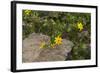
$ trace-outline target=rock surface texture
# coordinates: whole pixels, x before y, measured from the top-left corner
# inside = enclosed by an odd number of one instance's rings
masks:
[[[73,43],[71,41],[64,39],[62,40],[62,44],[58,46],[55,48],[40,48],[41,43],[44,41],[47,43],[49,43],[50,39],[50,37],[42,34],[32,33],[33,34],[29,35],[30,36],[26,38],[23,40],[23,44],[22,47],[23,45],[22,52],[22,62],[26,63],[33,62],[39,62],[54,61],[64,61],[67,57],[68,54],[71,50],[73,46]]]

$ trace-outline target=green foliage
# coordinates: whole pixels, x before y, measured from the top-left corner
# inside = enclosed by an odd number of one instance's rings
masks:
[[[54,37],[58,35],[62,35],[60,36],[64,39],[68,39],[71,40],[74,44],[71,54],[70,59],[73,60],[85,59],[89,59],[91,58],[90,54],[91,55],[90,43],[91,25],[90,26],[91,22],[91,14],[89,13],[79,13],[63,12],[57,12],[41,11],[33,11],[31,10],[27,11],[28,13],[25,12],[25,10],[23,10],[23,23],[25,23],[25,25],[23,25],[23,39],[27,37],[28,37],[28,35],[34,32],[37,33],[41,33],[47,35],[51,37],[51,43],[54,43]],[[82,23],[83,27],[82,31],[79,31],[78,26],[77,28],[77,24],[78,22]]]

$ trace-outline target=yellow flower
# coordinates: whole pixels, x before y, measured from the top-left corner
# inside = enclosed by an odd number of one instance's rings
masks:
[[[45,42],[42,42],[40,46],[40,48],[44,48],[45,44]]]
[[[58,35],[55,39],[55,43],[58,45],[62,44],[62,38],[59,36]]]
[[[80,31],[84,30],[83,29],[83,24],[82,23],[78,23],[77,26]]]
[[[31,13],[31,10],[25,10],[25,14],[28,15]]]

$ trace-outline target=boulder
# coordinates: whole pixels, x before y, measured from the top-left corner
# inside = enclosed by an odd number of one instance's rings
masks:
[[[48,47],[50,48],[40,48],[40,46],[43,41],[47,43],[47,45],[50,41],[50,37],[46,35],[35,33],[33,33],[28,36],[28,37],[23,40],[22,47],[22,62],[26,63],[33,62],[39,62],[54,61],[65,61],[66,57],[67,59],[68,52],[69,54],[72,49],[73,45],[74,44],[70,41],[65,39],[62,40],[62,44],[54,48]]]

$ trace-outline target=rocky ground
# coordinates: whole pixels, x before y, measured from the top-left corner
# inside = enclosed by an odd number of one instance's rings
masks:
[[[64,61],[67,57],[68,54],[71,50],[73,46],[73,43],[71,41],[64,39],[61,41],[63,42],[62,45],[60,45],[55,48],[42,48],[41,50],[40,46],[43,41],[46,41],[44,42],[49,43],[50,39],[50,37],[46,35],[34,33],[33,32],[30,36],[29,34],[29,37],[25,38],[23,41],[22,56],[22,62],[26,63],[33,62],[38,62],[53,61]]]

